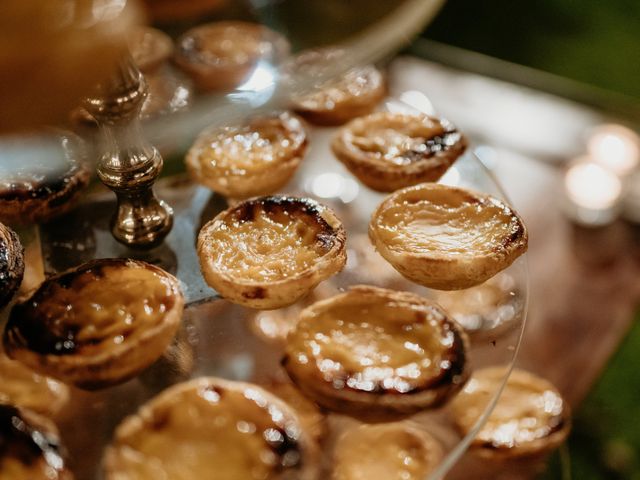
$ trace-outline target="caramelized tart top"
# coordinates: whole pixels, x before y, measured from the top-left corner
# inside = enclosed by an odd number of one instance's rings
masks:
[[[302,154],[307,142],[305,129],[298,118],[285,112],[275,115],[260,116],[252,118],[244,124],[208,130],[200,135],[189,154],[187,161],[194,167],[202,169],[202,173],[214,175],[246,175],[265,172],[275,164],[289,160]]]
[[[319,381],[331,383],[334,388],[373,393],[393,392],[400,393],[413,393],[453,382],[456,376],[462,377],[465,363],[465,349],[463,340],[455,325],[438,305],[413,294],[366,286],[356,286],[349,289],[346,293],[318,302],[302,312],[300,320],[288,337],[286,364],[312,370]]]
[[[45,281],[30,299],[15,306],[12,311],[5,332],[5,345],[8,351],[19,348],[25,348],[40,354],[60,356],[77,354],[89,357],[121,348],[125,342],[134,341],[144,335],[146,331],[162,324],[166,313],[173,308],[180,293],[174,279],[157,267],[138,261],[122,259],[103,259],[90,262],[78,268]]]
[[[257,198],[244,202],[231,209],[221,218],[215,219],[210,228],[206,227],[211,245],[208,253],[213,255],[212,261],[216,269],[230,276],[235,276],[237,281],[243,283],[261,283],[294,277],[312,268],[318,259],[328,254],[340,243],[344,241],[344,231],[334,218],[328,218],[326,208],[309,199],[279,196]]]
[[[361,118],[356,119],[347,125],[341,132],[340,138],[347,151],[352,151],[354,155],[373,162],[385,163],[391,166],[405,166],[446,153],[454,147],[459,150],[466,142],[462,134],[448,121],[424,115],[412,115],[384,112],[378,112]]]

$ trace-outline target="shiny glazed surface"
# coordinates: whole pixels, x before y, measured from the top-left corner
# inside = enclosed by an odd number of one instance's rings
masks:
[[[115,441],[107,455],[107,480],[154,480],[158,479],[187,480],[215,476],[216,480],[274,480],[300,478],[295,475],[306,460],[301,442],[302,431],[300,426],[285,405],[257,386],[207,378],[178,385],[164,392],[142,408],[138,415],[127,418],[116,431]]]
[[[97,261],[47,281],[40,288],[29,300],[14,307],[5,331],[5,345],[11,348],[23,347],[44,355],[75,355],[92,356],[122,348],[127,343],[133,343],[144,335],[146,331],[162,324],[166,313],[175,305],[177,292],[175,284],[160,270],[155,267],[119,259]]]
[[[475,446],[492,449],[515,449],[547,438],[554,433],[568,427],[568,411],[563,399],[553,385],[545,380],[527,372],[515,369],[507,381],[506,386],[495,408],[473,442]],[[500,381],[504,378],[505,368],[499,367],[486,369],[476,372],[451,405],[458,425],[463,431],[469,431],[486,407]]]
[[[306,142],[306,133],[299,119],[287,113],[277,115],[258,117],[243,125],[231,126],[206,132],[200,135],[189,155],[189,162],[200,167],[204,175],[216,177],[227,175],[247,175],[263,172],[280,162],[286,162],[301,154]]]
[[[310,369],[319,380],[331,383],[335,389],[347,388],[365,392],[381,392],[388,391],[402,393],[418,391],[437,381],[444,371],[459,369],[459,365],[452,365],[450,350],[458,348],[460,340],[442,310],[435,304],[416,302],[413,294],[408,298],[387,295],[392,291],[367,287],[352,287],[348,292],[318,303],[303,312],[297,326],[288,336],[287,353],[289,359],[297,368]]]
[[[347,148],[359,153],[372,160],[383,161],[393,165],[408,165],[431,157],[439,153],[447,150],[461,140],[461,135],[451,124],[426,116],[419,116],[379,112],[366,117],[357,119],[348,125],[342,132],[342,140]]]

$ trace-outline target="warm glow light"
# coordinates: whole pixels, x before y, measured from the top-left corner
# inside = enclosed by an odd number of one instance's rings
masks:
[[[599,164],[622,176],[627,174],[637,167],[640,159],[640,143],[638,135],[631,130],[620,125],[602,125],[594,130],[588,141],[588,149],[590,157]]]
[[[608,209],[615,205],[620,198],[622,187],[620,179],[612,172],[600,165],[593,162],[585,161],[574,165],[567,172],[565,178],[565,186],[567,194],[570,200],[580,207],[595,210],[603,210]]]

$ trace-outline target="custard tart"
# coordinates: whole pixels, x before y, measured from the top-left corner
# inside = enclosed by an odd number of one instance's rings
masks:
[[[353,175],[371,189],[382,192],[391,192],[401,188],[425,182],[436,182],[464,152],[467,146],[466,137],[454,126],[446,120],[423,115],[413,115],[397,113],[379,112],[353,120],[343,127],[334,138],[331,147],[335,155]]]
[[[147,74],[155,71],[172,56],[174,48],[172,39],[165,33],[152,27],[140,26],[135,29],[130,33],[128,38],[129,50],[134,61],[142,73]]]
[[[186,156],[187,169],[195,180],[226,197],[241,199],[273,193],[286,185],[296,171],[307,149],[307,135],[302,123],[296,116],[286,113],[253,117],[243,124],[205,130],[197,139]]]
[[[11,229],[0,223],[0,309],[8,303],[19,288],[23,278],[25,266],[24,261],[24,250],[16,233]]]
[[[0,397],[0,404],[10,404],[48,416],[55,415],[69,400],[69,390],[67,386],[60,382],[48,377],[40,375],[31,369],[16,361],[9,359],[4,353],[0,353]]]
[[[177,65],[191,77],[198,88],[204,91],[232,89],[248,79],[260,61],[276,65],[288,55],[290,48],[288,41],[280,34],[262,25],[238,21],[223,21],[200,25],[188,31],[178,40],[175,61]]]
[[[314,124],[331,126],[343,124],[351,119],[371,113],[386,94],[386,83],[383,73],[372,65],[349,69],[343,74],[319,85],[310,93],[294,94],[292,100],[292,108],[303,117]],[[345,60],[345,51],[338,49],[317,49],[303,52],[285,66],[283,70],[285,78],[290,77],[292,81],[314,80],[314,77],[322,76],[329,67],[333,67],[338,63]]]
[[[410,415],[425,409],[440,406],[463,386],[468,376],[466,337],[452,319],[437,304],[411,293],[394,291],[368,286],[351,287],[347,292],[319,302],[304,310],[295,329],[289,334],[283,364],[290,377],[305,394],[327,409],[371,421],[383,421]]]
[[[49,138],[29,137],[3,141],[0,153],[0,221],[9,224],[25,224],[45,222],[65,213],[73,207],[79,198],[80,193],[88,186],[91,174],[87,165],[78,157],[83,157],[86,153],[80,138],[70,134],[65,134],[58,137]],[[25,142],[30,142],[25,151]]]
[[[27,410],[18,409],[10,405],[0,405],[0,480],[73,480],[73,476],[65,466],[64,455],[59,440],[57,430],[51,421]]]
[[[471,450],[483,457],[506,459],[541,455],[558,447],[567,438],[570,428],[570,414],[569,407],[555,387],[548,381],[523,370],[514,369],[510,376],[494,410],[471,444]],[[475,372],[465,387],[451,404],[451,410],[455,423],[464,436],[473,428],[495,393],[508,373],[506,367],[490,367]]]
[[[429,434],[407,421],[384,424],[362,425],[346,431],[340,436],[335,446],[332,480],[424,480],[439,464],[444,456],[442,446]]]
[[[314,289],[317,284],[343,269],[346,262],[345,244],[346,236],[343,226],[331,210],[310,199],[280,196],[252,198],[222,212],[202,228],[198,236],[197,247],[202,272],[207,283],[223,297],[232,302],[258,309],[275,309],[293,304]]]
[[[437,184],[422,184],[400,190],[388,196],[373,213],[369,227],[370,239],[380,254],[406,278],[423,286],[443,290],[457,290],[471,287],[487,280],[510,265],[527,250],[528,242],[527,231],[520,217],[513,209],[497,198],[459,188]]]
[[[316,480],[316,448],[302,428],[295,413],[283,402],[256,385],[219,379],[211,377],[197,379],[173,386],[140,408],[136,414],[124,420],[117,428],[112,444],[107,450],[104,463],[107,480],[155,480],[159,479],[186,480],[213,478],[217,480]]]
[[[175,335],[182,315],[184,301],[178,282],[174,277],[155,266],[139,261],[124,259],[102,259],[89,262],[45,281],[29,299],[14,306],[4,332],[4,346],[8,355],[39,372],[85,389],[94,389],[120,383],[135,376],[160,357]]]

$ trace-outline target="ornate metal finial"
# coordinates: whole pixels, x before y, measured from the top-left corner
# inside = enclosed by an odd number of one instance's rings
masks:
[[[144,140],[141,131],[139,116],[148,89],[145,80],[129,54],[120,63],[117,71],[108,81],[98,86],[95,96],[85,99],[85,107],[96,120],[101,128],[103,154],[99,160],[97,171],[99,179],[109,188],[114,191],[117,197],[117,210],[112,220],[111,232],[119,242],[134,248],[151,248],[161,243],[173,226],[173,211],[166,203],[156,197],[151,189],[163,166],[163,160],[157,149]]]

